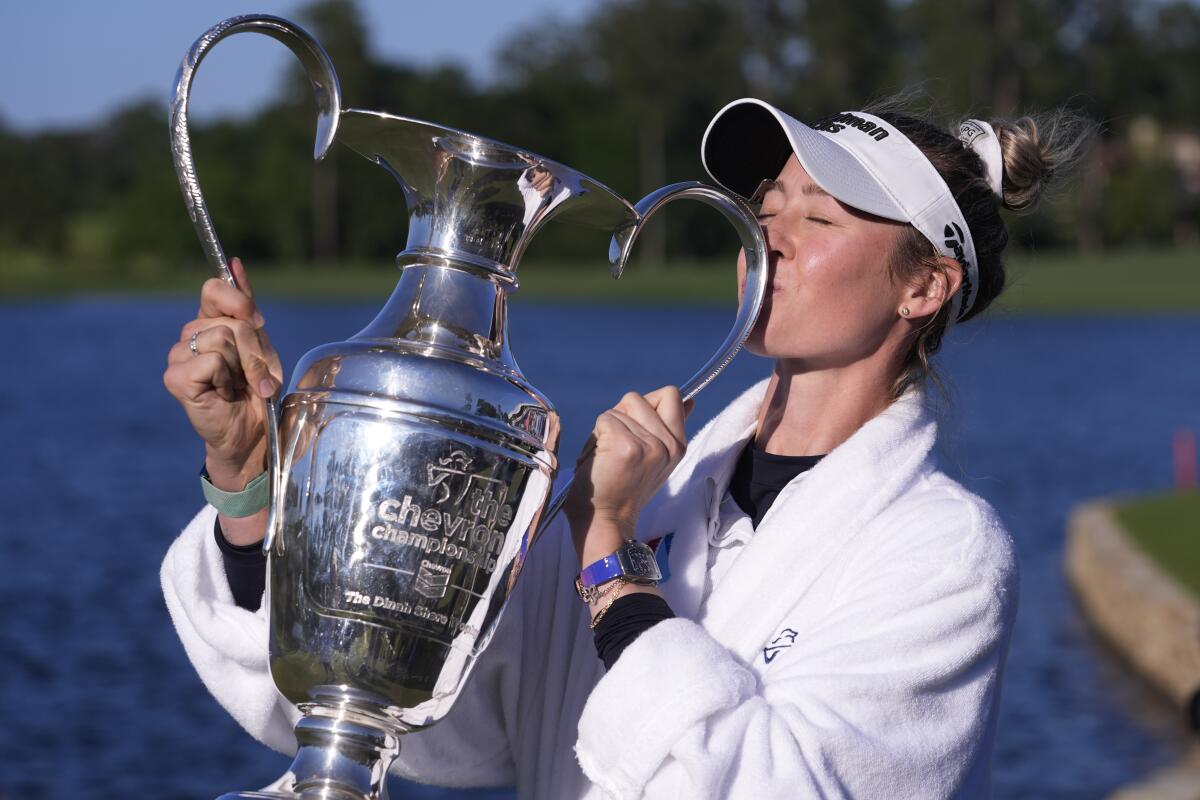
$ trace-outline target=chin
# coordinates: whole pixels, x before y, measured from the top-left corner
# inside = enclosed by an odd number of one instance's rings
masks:
[[[743,346],[744,350],[757,356],[766,357],[770,357],[761,336],[755,331],[748,337]]]
[[[773,320],[773,296],[768,293],[755,323],[744,345],[744,349],[758,356],[770,358],[786,357],[791,354],[781,351],[790,349],[782,346],[787,345],[788,333],[787,326],[779,320]]]
[[[754,327],[744,344],[743,349],[757,356],[769,358],[776,358],[780,355],[777,347],[773,347],[771,343],[768,342],[764,325],[762,320],[760,319],[759,323]]]
[[[745,350],[759,357],[813,365],[823,363],[829,360],[829,355],[814,347],[812,342],[799,341],[794,337],[780,336],[778,331],[774,335],[760,322],[752,331],[744,345]]]

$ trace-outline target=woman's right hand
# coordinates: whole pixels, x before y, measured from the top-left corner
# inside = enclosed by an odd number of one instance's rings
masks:
[[[264,470],[266,462],[265,418],[264,398],[272,397],[281,385],[281,363],[263,328],[263,318],[256,306],[243,264],[235,257],[229,265],[243,292],[218,278],[209,279],[202,287],[198,317],[183,326],[179,340],[170,350],[163,380],[168,391],[179,401],[194,429],[206,444],[206,467],[213,485],[227,491],[240,491],[246,483]]]

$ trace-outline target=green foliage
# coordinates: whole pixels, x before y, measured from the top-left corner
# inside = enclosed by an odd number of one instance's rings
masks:
[[[552,17],[515,33],[496,54],[497,81],[480,86],[459,67],[385,63],[371,52],[368,28],[353,0],[316,0],[298,14],[332,55],[348,105],[433,120],[515,143],[594,175],[630,199],[670,181],[701,178],[698,141],[713,112],[731,99],[750,94],[780,103],[804,118],[857,106],[906,86],[922,85],[947,118],[1050,108],[1069,101],[1108,125],[1091,183],[1076,183],[1057,208],[1011,221],[1014,241],[1026,246],[1161,244],[1200,225],[1194,175],[1188,184],[1162,153],[1134,156],[1124,144],[1129,120],[1146,116],[1164,128],[1196,134],[1200,114],[1200,5],[1188,0],[1141,4],[1128,0],[808,0],[615,0],[597,5],[591,16],[571,24]],[[200,256],[169,161],[165,108],[144,103],[132,105],[90,130],[19,135],[0,126],[0,254],[39,253],[60,261],[104,264],[116,274],[173,269]],[[193,141],[201,182],[226,249],[258,263],[389,259],[404,246],[406,219],[402,195],[391,176],[341,147],[319,166],[310,162],[313,105],[307,81],[296,66],[279,89],[279,101],[250,119],[194,126]],[[729,250],[732,236],[709,210],[681,203],[650,228],[638,248],[650,267],[670,258],[709,259]],[[605,251],[604,237],[554,225],[535,241],[533,257],[588,260]],[[0,270],[9,270],[15,259],[0,257]]]
[[[1022,256],[1009,263],[1009,286],[987,314],[1200,312],[1200,248],[1137,250],[1092,255],[1062,252]],[[593,257],[604,248],[593,247],[590,259],[566,263],[555,248],[534,245],[519,269],[521,285],[514,301],[567,300],[586,302],[665,302],[733,304],[733,256],[701,261],[675,260],[659,265],[632,264],[620,280],[611,279],[606,262]],[[29,252],[5,255],[1,263],[5,296],[110,293],[194,294],[211,272],[196,256],[167,260],[144,256],[117,261],[86,258],[53,258]],[[389,258],[359,260],[343,259],[335,263],[246,261],[256,289],[265,297],[356,298],[383,300],[393,289],[398,273]],[[563,224],[560,231],[579,231]]]
[[[1168,162],[1162,158],[1128,160],[1111,173],[1104,197],[1103,211],[1105,231],[1111,239],[1124,242],[1138,242],[1151,244],[1171,241],[1177,215],[1178,178]]]

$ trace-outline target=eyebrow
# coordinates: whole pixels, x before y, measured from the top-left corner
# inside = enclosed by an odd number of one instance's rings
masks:
[[[762,205],[763,198],[767,196],[767,192],[777,192],[787,195],[787,191],[779,181],[765,180],[759,183],[754,193],[750,197],[750,203],[756,203]],[[807,197],[834,197],[817,184],[806,184],[800,188],[800,193]]]
[[[750,196],[750,202],[761,204],[766,194],[771,191],[777,191],[786,195],[786,190],[784,185],[774,180],[768,179],[761,181],[755,192]],[[831,196],[828,192],[814,182],[804,184],[801,188],[801,194],[805,196],[823,196],[827,197]]]

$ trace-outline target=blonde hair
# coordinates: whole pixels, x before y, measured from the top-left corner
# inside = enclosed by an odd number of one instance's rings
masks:
[[[990,187],[982,159],[957,139],[958,124],[948,129],[921,115],[905,111],[896,106],[908,103],[908,96],[879,103],[868,110],[895,126],[921,150],[944,179],[965,218],[974,241],[980,282],[974,304],[960,323],[976,317],[1002,292],[1007,278],[1002,254],[1008,242],[1008,231],[999,209],[1022,213],[1033,210],[1044,195],[1077,162],[1097,126],[1070,110],[1060,109],[1049,113],[1023,116],[1016,120],[996,119],[990,122],[998,137],[1003,158],[1003,198],[998,198]],[[949,303],[945,305],[916,331],[892,391],[896,398],[910,387],[930,379],[939,382],[930,362],[947,330]],[[946,272],[932,244],[910,225],[889,257],[888,268],[894,282],[910,285],[925,281],[931,272]]]

